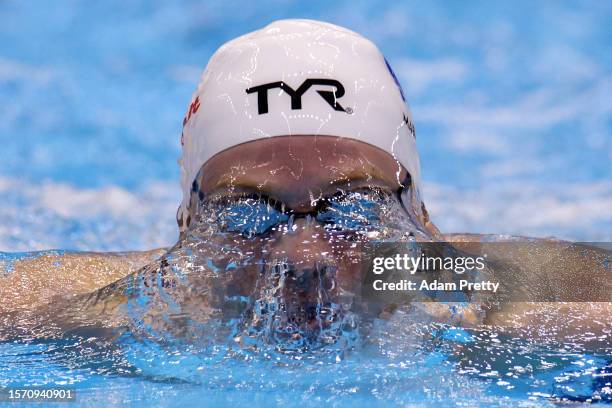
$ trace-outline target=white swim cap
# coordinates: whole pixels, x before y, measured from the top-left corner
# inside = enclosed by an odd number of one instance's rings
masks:
[[[183,199],[177,215],[181,230],[185,230],[192,185],[201,167],[215,154],[242,143],[269,137],[292,135],[323,135],[344,137],[368,143],[389,153],[409,171],[416,192],[420,185],[419,164],[412,116],[397,79],[382,54],[372,42],[360,35],[342,27],[312,20],[278,20],[261,29],[232,40],[218,49],[210,59],[192,99],[183,122],[181,172]]]

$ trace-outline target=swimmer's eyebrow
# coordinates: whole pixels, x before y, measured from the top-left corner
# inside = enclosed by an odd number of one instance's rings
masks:
[[[354,177],[348,176],[329,181],[327,185],[327,189],[323,189],[324,196],[336,194],[340,190],[352,191],[358,189],[366,189],[371,188],[379,191],[382,189],[391,192],[395,191],[399,187],[403,186],[399,184],[390,186],[388,181],[378,177],[361,175]],[[216,185],[213,191],[208,193],[208,197],[233,196],[231,195],[242,196],[246,194],[251,194],[275,199],[274,191],[266,184],[258,185],[248,182],[232,181],[234,182],[223,182]]]
[[[270,191],[264,188],[259,188],[255,185],[234,183],[232,185],[223,183],[216,186],[214,190],[206,194],[204,198],[206,200],[210,200],[217,201],[232,198],[252,198],[274,200]]]
[[[357,189],[363,189],[372,188],[378,190],[382,189],[390,191],[390,192],[396,190],[398,186],[390,186],[387,181],[376,177],[369,177],[363,176],[361,177],[346,178],[335,180],[330,182],[330,186],[334,187],[338,190],[339,189],[345,189],[349,191]]]
[[[366,174],[358,171],[347,173],[342,176],[327,182],[327,184],[321,187],[324,196],[331,196],[342,190],[348,191],[373,187],[379,190],[383,189],[392,192],[404,186],[396,182],[391,186],[389,181],[378,175]],[[215,198],[222,196],[241,196],[245,194],[264,195],[275,200],[275,193],[267,183],[257,184],[249,180],[235,180],[223,179],[218,181],[212,190],[206,194],[208,199]]]
[[[373,166],[369,166],[366,168],[359,168],[345,173],[340,177],[334,180],[330,181],[330,186],[353,185],[361,183],[366,186],[371,185],[381,188],[381,187],[391,191],[395,191],[400,188],[406,188],[410,186],[411,182],[410,176],[406,171],[402,171],[394,177],[386,177],[384,173],[379,169]]]

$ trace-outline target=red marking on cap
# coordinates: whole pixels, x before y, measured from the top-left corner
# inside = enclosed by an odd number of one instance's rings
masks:
[[[190,105],[187,113],[183,120],[183,127],[188,123],[191,118],[198,110],[200,106],[199,96],[198,95]]]

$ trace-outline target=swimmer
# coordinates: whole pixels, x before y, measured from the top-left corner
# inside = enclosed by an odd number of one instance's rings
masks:
[[[487,241],[491,236],[441,233],[430,219],[423,200],[415,127],[402,89],[385,58],[373,43],[348,29],[312,20],[281,20],[224,44],[210,59],[183,119],[181,168],[182,202],[176,214],[181,237],[172,248],[139,253],[105,254],[73,253],[43,253],[12,262],[11,271],[0,276],[0,335],[17,329],[43,336],[85,327],[121,328],[159,338],[165,333],[198,340],[210,321],[239,321],[230,334],[220,325],[212,332],[221,339],[231,334],[241,344],[262,341],[290,341],[298,348],[306,342],[334,342],[339,332],[354,329],[360,310],[358,295],[359,249],[369,241],[455,242],[458,247],[467,242]],[[566,320],[569,313],[578,317],[567,331],[588,329],[595,333],[610,330],[610,303],[560,304],[522,302],[494,311],[466,307],[459,316],[450,314],[447,305],[431,303],[423,309],[432,319],[465,325],[489,324],[522,328],[541,324],[542,315],[553,325]],[[594,263],[591,276],[582,275],[577,283],[570,264],[562,271],[542,271],[545,262],[525,252],[534,273],[522,276],[526,285],[544,282],[571,292],[578,284],[607,292],[607,286],[598,284],[606,271]],[[394,310],[378,311],[379,316],[390,316]]]

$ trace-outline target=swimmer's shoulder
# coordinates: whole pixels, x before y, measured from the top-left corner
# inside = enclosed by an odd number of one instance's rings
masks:
[[[106,253],[98,252],[45,251],[15,254],[0,253],[0,312],[25,308],[33,309],[46,304],[52,297],[60,295],[73,295],[91,292],[105,286],[154,261],[166,253],[167,249],[161,248],[147,251],[113,252]]]
[[[487,234],[465,233],[448,233],[442,234],[445,241],[455,243],[490,243],[497,242],[501,243],[508,242],[560,242],[559,239],[552,237],[539,238],[523,236],[502,234]]]
[[[600,247],[591,243],[576,243],[553,238],[534,238],[519,236],[488,234],[444,234],[445,240],[451,242],[453,246],[467,252],[474,251],[482,254],[484,244],[490,261],[496,261],[501,267],[493,268],[493,278],[503,276],[511,271],[517,275],[517,284],[526,288],[534,297],[527,300],[512,300],[502,306],[499,310],[487,312],[485,323],[489,325],[506,327],[524,331],[530,329],[529,335],[534,338],[542,334],[563,339],[567,336],[577,336],[583,333],[593,333],[592,340],[588,342],[589,347],[598,347],[609,341],[608,336],[611,321],[612,307],[610,300],[610,282],[612,278],[612,270],[607,262],[610,246]],[[539,296],[538,288],[544,288],[547,292],[546,296]],[[550,302],[551,293],[561,301]],[[504,268],[503,264],[513,266],[509,269]]]
[[[594,243],[573,242],[554,238],[535,238],[519,236],[488,234],[445,234],[445,238],[454,247],[468,254],[479,254],[486,253],[488,262],[492,265],[498,267],[492,271],[506,274],[512,272],[516,278],[526,286],[546,286],[550,288],[562,288],[571,293],[575,291],[577,285],[597,288],[598,293],[609,288],[607,283],[612,276],[608,263],[603,261],[610,255],[610,246],[601,246]],[[600,301],[609,297],[599,296],[594,299]],[[570,296],[566,297],[560,296],[566,299],[574,299]]]

